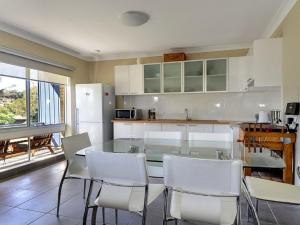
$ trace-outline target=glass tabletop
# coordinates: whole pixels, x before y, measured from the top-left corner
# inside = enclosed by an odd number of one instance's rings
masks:
[[[149,163],[156,166],[162,166],[163,155],[168,154],[194,158],[227,160],[232,159],[239,159],[243,161],[243,166],[246,168],[276,168],[281,169],[285,167],[285,164],[282,158],[277,155],[277,154],[266,148],[259,149],[256,151],[253,150],[249,151],[249,149],[244,147],[243,143],[239,142],[208,141],[193,141],[183,140],[161,139],[117,139],[108,141],[101,145],[96,145],[78,151],[75,155],[84,156],[87,151],[100,151],[118,153],[145,153],[148,164]]]

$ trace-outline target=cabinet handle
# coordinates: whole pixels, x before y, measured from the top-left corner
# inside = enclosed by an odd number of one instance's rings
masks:
[[[187,126],[194,127],[198,125],[195,124],[190,124]]]
[[[185,126],[185,124],[178,124],[175,126]]]

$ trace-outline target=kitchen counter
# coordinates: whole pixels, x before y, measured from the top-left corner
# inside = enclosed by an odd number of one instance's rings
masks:
[[[153,123],[157,123],[176,124],[219,124],[238,125],[244,122],[243,121],[239,121],[223,120],[190,120],[172,119],[162,119],[150,120],[146,119],[140,120],[119,119],[112,120],[113,123]]]

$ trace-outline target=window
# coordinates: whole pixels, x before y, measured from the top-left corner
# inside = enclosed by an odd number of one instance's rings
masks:
[[[10,77],[4,76],[0,76],[0,126],[19,125],[27,126],[27,120],[26,99],[26,80],[24,79]]]
[[[69,82],[67,77],[51,73],[3,63],[0,62],[0,128],[5,134],[7,127],[23,127],[26,131],[38,126],[61,124],[65,123],[65,89],[65,85]],[[14,135],[9,139],[5,139],[6,146],[0,146],[0,158],[6,163],[0,164],[0,168],[7,167],[19,163],[46,156],[47,157],[51,154],[61,152],[61,133],[56,133],[61,126],[49,127],[54,133],[37,135],[39,136],[19,137]],[[49,147],[49,137],[51,134],[50,143]],[[14,129],[9,132],[15,132]]]

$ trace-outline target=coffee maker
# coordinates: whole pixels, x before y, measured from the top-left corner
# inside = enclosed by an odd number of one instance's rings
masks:
[[[300,103],[298,102],[289,102],[291,103],[287,103],[285,115],[285,122],[287,129],[288,132],[292,133],[296,133],[299,125],[298,122],[299,115],[300,109]]]

